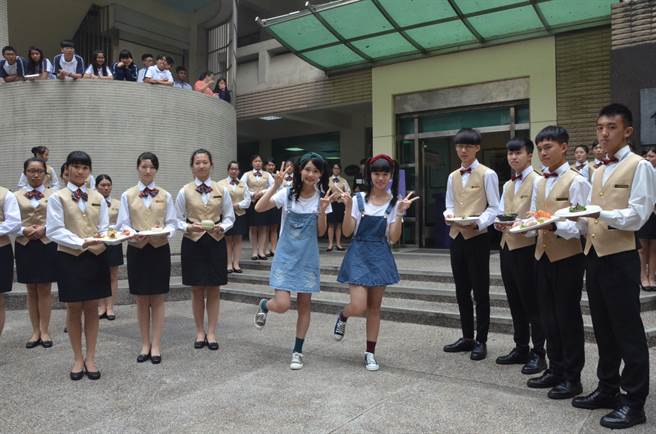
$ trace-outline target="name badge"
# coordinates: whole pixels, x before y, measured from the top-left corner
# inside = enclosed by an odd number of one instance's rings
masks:
[[[99,207],[101,206],[100,203],[91,203],[91,206]]]
[[[216,195],[211,197],[214,197],[212,198],[218,199],[222,198],[222,195]]]
[[[155,203],[163,203],[166,202],[162,199],[157,199],[156,198]]]
[[[473,185],[469,187],[472,189],[476,189],[481,187],[478,185]]]
[[[520,199],[525,199],[531,197],[528,195],[520,195]]]
[[[569,201],[569,198],[567,197],[559,197],[561,198],[557,198],[554,200],[559,201]]]
[[[614,187],[617,188],[629,188],[629,185],[623,184],[615,184]]]

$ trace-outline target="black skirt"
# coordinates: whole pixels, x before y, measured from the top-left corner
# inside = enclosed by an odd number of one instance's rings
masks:
[[[279,208],[275,207],[268,211],[267,210],[268,221],[269,221],[268,225],[280,225],[281,221],[282,210]]]
[[[13,245],[9,244],[0,248],[0,293],[10,292],[12,290],[14,265],[14,258],[12,246]]]
[[[56,260],[57,252],[57,244],[53,242],[45,244],[38,240],[31,240],[24,246],[19,243],[15,243],[15,255],[16,263],[17,281],[25,284],[57,282],[57,276]]]
[[[121,244],[111,246],[107,246],[106,252],[107,256],[108,266],[113,267],[120,266],[124,264],[123,251],[123,245]]]
[[[85,251],[81,255],[76,256],[63,252],[57,252],[56,258],[57,274],[57,282],[60,302],[78,302],[94,300],[105,298],[111,296],[110,272],[107,264],[106,251],[97,256],[89,251]]]
[[[184,285],[193,286],[219,286],[227,284],[227,252],[225,239],[217,241],[208,234],[204,234],[196,243],[187,237],[183,238],[181,246],[181,257],[182,279]]]
[[[344,219],[345,209],[344,203],[333,202],[331,205],[333,211],[327,215],[327,222],[333,224],[342,223]]]
[[[170,286],[171,256],[169,243],[156,249],[148,243],[142,250],[129,244],[127,250],[127,267],[129,288],[129,292],[134,295],[152,295],[165,294],[169,292]]]
[[[255,210],[255,206],[256,205],[252,204],[248,211],[247,215],[249,216],[249,226],[254,227],[261,226],[265,226],[269,225],[269,217],[267,212],[259,213]]]
[[[652,213],[648,220],[638,232],[638,238],[647,240],[656,239],[656,214]]]
[[[236,218],[232,228],[225,234],[231,236],[237,235],[241,235],[242,236],[248,234],[248,216],[249,215],[245,214],[241,216],[235,216]]]

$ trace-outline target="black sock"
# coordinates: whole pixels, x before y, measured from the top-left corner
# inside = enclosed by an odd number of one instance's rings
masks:
[[[367,341],[366,344],[366,352],[373,353],[375,353],[376,342],[374,341]]]
[[[293,347],[293,352],[300,353],[302,353],[303,349],[304,339],[297,337],[296,336],[295,342],[294,349]]]
[[[344,314],[342,310],[339,314],[339,319],[344,322],[346,322],[348,318],[344,316]]]

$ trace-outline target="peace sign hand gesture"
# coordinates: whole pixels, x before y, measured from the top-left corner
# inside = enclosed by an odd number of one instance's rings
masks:
[[[334,193],[330,195],[326,195],[320,199],[320,205],[319,212],[320,214],[324,214],[327,208],[336,197],[336,193]]]
[[[399,214],[404,213],[409,209],[413,202],[421,198],[418,196],[412,197],[415,193],[412,191],[407,194],[407,196],[403,199],[399,201],[398,202],[398,212]]]
[[[345,208],[346,210],[350,210],[352,205],[352,198],[349,193],[347,193],[340,189],[337,185],[333,184],[333,189],[337,190],[337,192],[335,198],[341,198],[344,204],[345,204]]]
[[[283,162],[280,169],[276,174],[274,178],[274,182],[276,189],[277,190],[283,183],[286,175],[289,173],[293,170],[293,165],[286,166],[286,162],[284,160]]]

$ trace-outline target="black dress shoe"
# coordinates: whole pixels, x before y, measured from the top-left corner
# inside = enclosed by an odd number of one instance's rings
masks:
[[[205,336],[204,340],[200,341],[198,341],[198,340],[194,342],[194,348],[197,349],[202,349],[207,343],[207,339]]]
[[[99,319],[107,319],[107,314],[106,312],[102,314],[99,314]]]
[[[473,350],[475,345],[475,340],[471,339],[460,338],[455,342],[451,344],[444,346],[443,351],[448,353],[463,352],[468,352]]]
[[[261,260],[268,260],[268,257],[266,256],[258,256],[258,259]]]
[[[116,315],[114,314],[107,314],[106,317],[106,319],[110,321],[114,321],[116,319]]]
[[[258,256],[254,255],[255,256],[251,256],[251,260],[255,260],[254,261],[259,259]]]
[[[539,377],[530,378],[527,382],[527,386],[530,388],[540,388],[538,389],[546,388],[550,388],[554,387],[562,382],[562,378],[554,374],[548,369]]]
[[[545,356],[537,353],[532,350],[529,354],[529,359],[526,364],[522,368],[521,373],[527,375],[535,375],[547,369],[547,365],[546,361]]]
[[[150,359],[151,359],[152,364],[160,364],[162,360],[161,355],[152,355]]]
[[[233,273],[234,270],[230,269],[227,269],[227,273],[229,274]]]
[[[622,429],[631,427],[635,425],[641,424],[646,422],[646,417],[643,408],[638,409],[632,408],[627,405],[622,405],[600,419],[600,423],[603,427],[614,429]]]
[[[139,354],[137,358],[137,363],[143,363],[150,359],[150,354]]]
[[[41,340],[41,344],[43,348],[51,348],[53,345],[53,341],[51,340]]]
[[[496,363],[501,365],[524,364],[529,360],[529,352],[516,348],[512,349],[507,355],[501,356],[496,359]]]
[[[243,271],[242,269],[234,269],[234,271],[233,269],[234,273],[240,274],[244,272]]]
[[[619,393],[611,394],[601,392],[598,387],[595,391],[585,396],[576,397],[572,401],[572,405],[577,408],[593,410],[603,408],[614,410],[619,404]]]
[[[265,256],[270,257],[274,257],[274,253],[272,252],[270,252],[265,254],[267,255]]]
[[[566,380],[553,387],[548,393],[548,397],[551,399],[569,399],[581,394],[582,392],[582,386],[580,381],[576,382]]]
[[[345,251],[346,249],[340,246],[338,246],[336,247],[337,251]]]
[[[89,371],[86,367],[86,365],[85,364],[84,371],[87,377],[91,380],[96,380],[100,379],[101,375],[100,371]]]
[[[78,372],[71,372],[69,373],[71,381],[77,381],[81,380],[84,376],[84,370],[82,370]]]
[[[470,359],[475,361],[479,361],[485,359],[487,355],[487,350],[486,343],[484,343],[476,341],[475,344],[474,348],[471,353],[470,355]]]
[[[208,342],[207,345],[209,350],[215,351],[219,349],[219,346],[218,342]]]
[[[333,250],[333,248],[331,247],[329,248],[328,249],[327,247],[326,252],[332,252]]]
[[[40,345],[42,341],[39,339],[35,341],[29,341],[25,344],[25,348],[30,349],[32,349]]]

